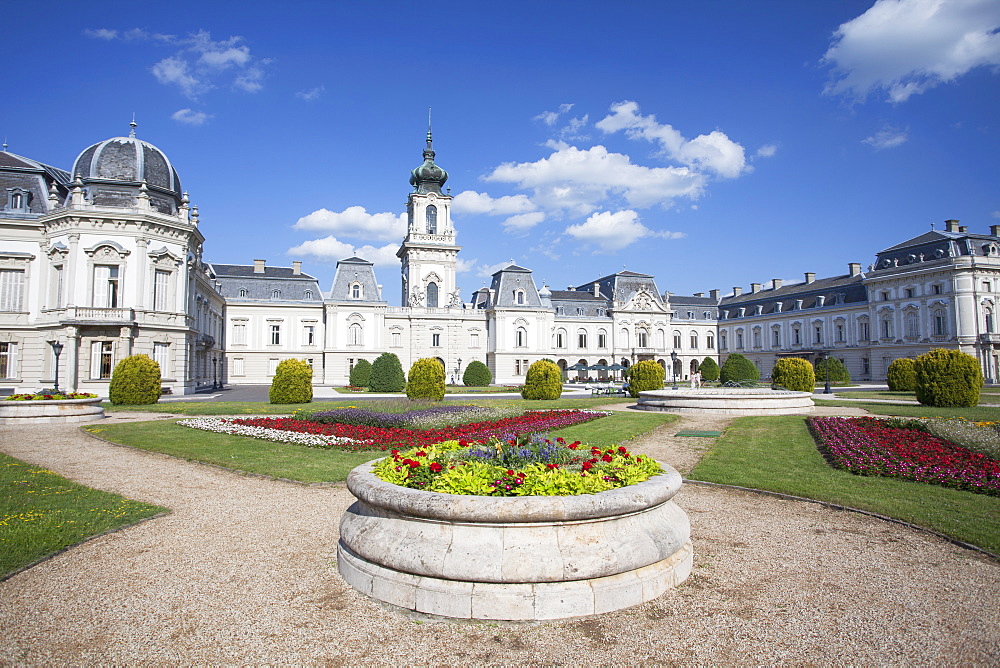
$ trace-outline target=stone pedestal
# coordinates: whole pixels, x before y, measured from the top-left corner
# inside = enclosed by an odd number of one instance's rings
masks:
[[[60,423],[89,422],[100,420],[105,417],[100,398],[24,401],[0,401],[0,424]]]

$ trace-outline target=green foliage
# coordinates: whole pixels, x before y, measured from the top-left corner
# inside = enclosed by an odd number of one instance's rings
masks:
[[[159,364],[144,354],[136,354],[119,361],[113,372],[109,387],[109,399],[112,404],[121,405],[140,405],[157,403],[161,394],[161,377]]]
[[[311,402],[313,394],[312,381],[312,369],[304,360],[296,359],[286,359],[279,363],[269,391],[269,401],[273,404],[284,404],[307,403]]]
[[[351,370],[349,376],[349,384],[354,387],[368,387],[372,366],[370,362],[364,359],[359,359]]]
[[[462,380],[464,385],[476,387],[484,387],[489,385],[492,381],[492,375],[489,369],[484,363],[477,361],[473,361],[468,365],[463,374]]]
[[[629,384],[628,390],[631,397],[638,397],[640,391],[655,390],[662,389],[665,375],[664,368],[652,360],[643,360],[630,367]]]
[[[978,360],[974,357],[958,350],[946,349],[934,349],[918,357],[914,365],[916,380],[916,398],[922,405],[941,407],[975,407],[979,402],[984,379]]]
[[[720,375],[720,367],[712,357],[706,357],[699,366],[699,371],[703,381],[715,381],[719,379]]]
[[[375,361],[372,366],[368,385],[370,392],[403,392],[406,387],[406,378],[399,359],[394,353],[382,353]]]
[[[720,370],[720,380],[722,383],[743,381],[756,381],[760,379],[759,371],[753,363],[741,354],[735,353],[729,355]]]
[[[423,358],[416,361],[411,367],[406,388],[407,397],[411,400],[421,399],[435,401],[442,401],[445,393],[445,369],[436,358]]]
[[[562,388],[562,382],[561,371],[555,363],[547,360],[540,360],[532,363],[527,372],[525,384],[521,391],[522,398],[530,400],[550,400],[557,399],[561,396]]]
[[[833,357],[829,357],[831,358],[818,360],[815,367],[815,377],[817,382],[825,383],[827,379],[827,365],[829,365],[829,381],[832,383],[850,383],[851,377],[849,372],[842,361]]]
[[[893,361],[889,366],[887,373],[887,383],[891,391],[905,391],[910,392],[916,390],[916,380],[915,363],[913,359],[907,358],[900,358]]]
[[[806,360],[799,358],[781,358],[775,365],[772,372],[772,383],[792,391],[813,392],[815,387],[816,378],[812,365]]]

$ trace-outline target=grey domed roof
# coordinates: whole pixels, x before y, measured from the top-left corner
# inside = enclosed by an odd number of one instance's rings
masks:
[[[420,194],[433,193],[442,194],[441,188],[448,178],[448,173],[434,163],[435,153],[432,147],[432,137],[430,129],[427,134],[426,147],[423,153],[424,163],[411,171],[410,183]]]
[[[96,179],[108,181],[120,181],[131,185],[141,183],[144,179],[149,187],[154,187],[181,196],[181,185],[177,174],[166,155],[157,147],[133,136],[112,138],[98,143],[84,150],[74,163],[71,173],[73,177],[79,175],[85,182]]]

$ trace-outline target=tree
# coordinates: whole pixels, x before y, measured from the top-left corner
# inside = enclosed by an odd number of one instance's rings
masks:
[[[532,363],[527,372],[525,383],[521,391],[522,398],[529,400],[553,400],[561,397],[562,387],[561,371],[555,363],[545,360],[540,360]]]
[[[887,383],[891,391],[910,392],[915,391],[916,387],[916,380],[915,363],[913,359],[907,358],[899,358],[891,362],[887,370]]]
[[[737,353],[734,353],[729,355],[720,370],[720,381],[723,383],[734,382],[755,381],[759,380],[760,375],[758,369],[752,362],[742,355]]]
[[[312,401],[313,392],[312,383],[312,369],[304,360],[296,359],[285,359],[278,364],[269,392],[269,401],[273,404],[283,404],[308,403]]]
[[[806,360],[799,358],[781,358],[775,365],[772,371],[772,384],[794,391],[813,392],[815,388],[816,378],[812,365]]]
[[[815,368],[815,376],[817,381],[822,383],[826,381],[827,377],[826,369],[828,364],[830,369],[829,380],[835,383],[850,383],[851,377],[849,372],[843,362],[839,358],[830,357],[828,358],[822,358],[817,361]]]
[[[372,366],[370,362],[364,359],[359,359],[350,372],[349,379],[349,385],[356,387],[368,387]]]
[[[434,358],[423,358],[416,361],[410,369],[406,389],[407,397],[411,400],[422,399],[434,401],[442,401],[445,393],[445,371],[440,361]]]
[[[914,366],[916,381],[916,398],[921,404],[938,407],[975,407],[979,402],[984,379],[978,360],[974,357],[958,350],[948,349],[935,349],[917,357]]]
[[[477,361],[472,361],[468,366],[463,374],[463,382],[465,386],[484,387],[489,385],[492,381],[492,375],[489,369],[484,363]]]
[[[706,357],[699,366],[699,371],[703,381],[714,381],[719,379],[720,375],[720,368],[714,359],[710,357]]]
[[[144,354],[136,354],[125,358],[115,366],[109,386],[109,399],[112,404],[121,405],[141,405],[157,403],[161,395],[161,371],[158,363]]]
[[[406,378],[399,359],[395,354],[386,352],[380,355],[372,365],[368,387],[371,392],[403,392],[406,387]]]
[[[630,367],[629,384],[628,390],[631,397],[638,397],[640,391],[655,390],[662,389],[663,387],[665,372],[662,366],[655,362],[650,360],[643,360]]]

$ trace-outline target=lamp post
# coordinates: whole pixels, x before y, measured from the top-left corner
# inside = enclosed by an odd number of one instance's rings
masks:
[[[218,360],[216,356],[213,356],[212,360],[213,362],[213,389],[218,389],[217,370],[217,364]]]
[[[456,378],[455,383],[456,385],[460,383],[462,379],[461,374],[461,368],[462,362],[461,358],[458,358],[457,361]]]
[[[678,355],[676,351],[671,351],[672,369],[672,375],[673,385],[672,389],[677,390],[677,371],[676,367],[678,358]]]
[[[823,351],[821,354],[822,358],[825,362],[826,376],[825,380],[825,384],[823,394],[831,394],[832,392],[830,384],[830,355],[829,351]]]
[[[57,341],[49,341],[55,356],[55,365],[54,390],[56,394],[60,393],[58,385],[59,385],[59,357],[65,345]]]

